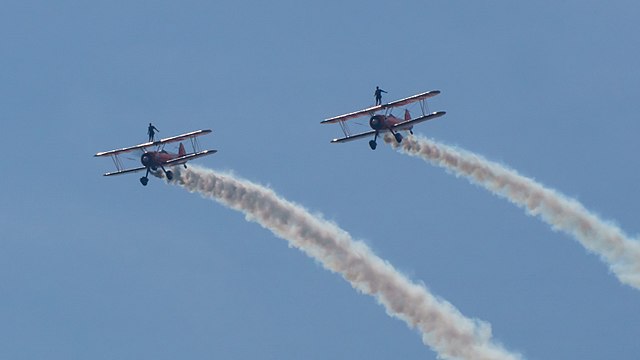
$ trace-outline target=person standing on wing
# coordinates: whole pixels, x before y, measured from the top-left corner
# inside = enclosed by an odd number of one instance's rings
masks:
[[[384,93],[388,93],[387,92],[381,89],[377,86],[376,85],[376,89],[374,93],[375,99],[375,105],[381,105],[382,95],[383,91]]]
[[[158,132],[160,131],[151,124],[153,123],[149,123],[148,130],[149,142],[153,142],[154,140],[154,136],[156,131]]]

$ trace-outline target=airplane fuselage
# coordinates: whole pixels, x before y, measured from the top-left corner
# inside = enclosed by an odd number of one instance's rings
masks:
[[[147,168],[150,168],[154,170],[161,167],[169,161],[185,155],[186,153],[185,149],[182,143],[180,143],[179,150],[177,154],[168,152],[164,150],[154,151],[145,152],[141,157],[141,164]],[[186,164],[186,159],[185,161],[172,163],[172,165],[177,165]]]
[[[381,132],[389,131],[396,125],[406,120],[398,118],[391,114],[387,115],[378,114],[371,117],[369,123],[370,127],[374,130]],[[413,126],[401,127],[396,128],[396,130],[411,130]]]
[[[144,167],[150,168],[154,170],[161,167],[169,161],[177,158],[183,155],[171,153],[164,151],[151,151],[144,153],[141,157],[141,162]],[[180,165],[186,163],[186,161],[172,163],[171,165]]]

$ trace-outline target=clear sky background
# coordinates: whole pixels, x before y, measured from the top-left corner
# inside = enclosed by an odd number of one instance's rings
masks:
[[[339,126],[319,125],[322,119],[372,105],[375,85],[386,89],[385,102],[436,88],[443,93],[429,102],[432,111],[445,110],[448,115],[415,128],[418,133],[482,154],[581,201],[589,209],[615,222],[632,235],[638,234],[640,71],[640,4],[636,1],[327,1],[8,1],[2,3],[0,14],[0,119],[3,173],[0,180],[0,359],[435,359],[436,355],[402,322],[388,316],[373,298],[356,293],[343,279],[236,212],[153,178],[145,189],[135,175],[107,178],[100,175],[114,168],[109,159],[92,158],[96,152],[145,142],[147,123],[154,122],[163,137],[201,128],[214,129],[200,144],[220,151],[196,163],[271,186],[279,194],[333,220],[413,279],[456,306],[467,316],[491,322],[496,340],[529,359],[634,359],[640,352],[640,292],[620,284],[599,259],[570,238],[487,191],[382,144],[372,152],[365,141],[334,145],[328,142],[341,134]]]

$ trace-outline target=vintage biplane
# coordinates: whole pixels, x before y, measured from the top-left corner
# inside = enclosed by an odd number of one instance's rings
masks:
[[[143,186],[147,186],[149,171],[155,171],[162,170],[168,180],[173,180],[173,172],[164,168],[177,165],[182,165],[186,168],[187,161],[197,158],[216,153],[218,150],[199,150],[198,137],[212,132],[209,130],[198,130],[191,132],[162,139],[157,141],[144,143],[129,147],[102,152],[95,154],[96,157],[111,156],[117,171],[105,173],[104,176],[108,176],[119,175],[146,170],[146,174],[139,179]],[[135,153],[140,152],[140,161],[143,166],[134,168],[125,169],[119,156],[125,153]],[[167,144],[179,142],[178,154],[168,152],[164,149]],[[185,148],[181,141],[189,139],[192,146],[192,152],[186,152]]]
[[[374,139],[369,141],[370,149],[375,150],[377,145],[376,141],[380,133],[391,132],[399,144],[403,138],[399,131],[408,131],[413,135],[413,126],[419,123],[439,117],[447,113],[443,111],[428,113],[426,100],[441,93],[437,90],[433,90],[388,103],[371,107],[358,111],[330,118],[321,122],[322,124],[339,123],[343,132],[345,137],[331,140],[331,143],[339,143],[346,142],[366,137],[373,135]],[[356,134],[352,134],[346,122],[347,121],[369,115],[369,125],[374,130]],[[405,109],[404,118],[398,118],[391,113],[393,109],[409,105],[414,103],[419,103],[421,110],[421,116],[412,119],[409,110]],[[384,111],[383,113],[375,114],[379,111]]]

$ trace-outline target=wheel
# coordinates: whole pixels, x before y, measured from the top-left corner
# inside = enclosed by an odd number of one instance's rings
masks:
[[[169,170],[169,171],[166,172],[166,175],[168,180],[172,180],[173,178],[173,172]]]
[[[370,140],[369,143],[371,149],[374,150],[376,149],[377,145],[377,144],[374,140]]]
[[[146,186],[148,182],[148,178],[146,177],[142,177],[141,176],[140,181],[143,186]]]
[[[399,133],[395,133],[394,136],[397,142],[400,143],[401,143],[401,142],[403,138],[401,134]]]

